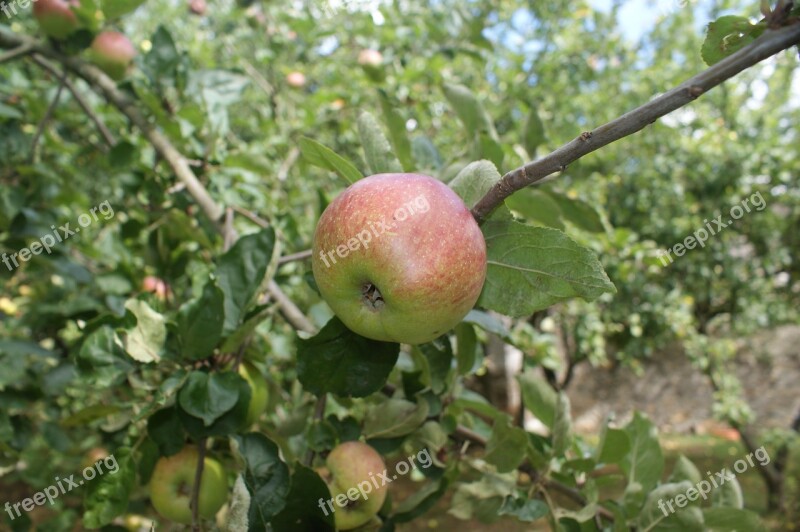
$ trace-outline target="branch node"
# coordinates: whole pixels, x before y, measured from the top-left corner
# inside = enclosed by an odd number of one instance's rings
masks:
[[[584,142],[585,142],[592,138],[593,134],[591,131],[585,131],[580,134],[579,139]]]

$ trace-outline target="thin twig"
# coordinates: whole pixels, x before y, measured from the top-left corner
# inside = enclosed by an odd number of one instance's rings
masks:
[[[565,168],[585,155],[611,143],[637,132],[669,113],[688,104],[706,92],[746,69],[771,56],[800,43],[800,24],[794,24],[777,30],[768,30],[757,40],[657,98],[592,131],[585,132],[575,139],[542,158],[509,172],[480,199],[472,210],[474,218],[480,223],[511,194]]]
[[[65,86],[64,81],[66,78],[66,72],[60,78],[59,84],[55,96],[48,107],[44,116],[40,122],[31,142],[29,158],[31,162],[35,162],[37,146],[47,124],[50,120],[59,102]]]
[[[327,393],[323,393],[317,400],[315,407],[314,415],[313,419],[318,422],[323,419],[327,403]],[[310,448],[304,460],[304,465],[309,468],[313,463],[315,452]]]
[[[0,54],[0,64],[13,60],[26,55],[33,51],[33,47],[29,44],[23,44],[3,54]]]
[[[238,206],[232,206],[232,209],[236,212],[242,215],[260,227],[265,229],[270,227],[272,225],[270,223],[251,211]]]
[[[198,461],[196,467],[195,476],[191,494],[190,506],[192,513],[192,528],[193,532],[199,532],[201,529],[199,515],[199,493],[201,485],[204,463],[206,452],[206,445],[207,441],[205,438],[201,438],[198,443]]]
[[[297,330],[303,331],[312,334],[316,333],[317,329],[311,322],[285,293],[281,289],[274,280],[270,280],[268,288],[270,295],[280,306],[281,312],[285,319]]]
[[[234,216],[233,215],[233,209],[229,206],[226,210],[225,222],[223,228],[223,251],[227,252],[235,242],[237,238],[237,233],[233,225]]]
[[[281,265],[292,262],[297,261],[306,260],[312,256],[312,249],[303,251],[283,256],[278,260],[278,264]]]
[[[116,139],[102,120],[91,108],[88,103],[72,82],[65,76],[63,82],[81,108],[94,124],[108,146],[113,148],[116,144]],[[37,54],[33,54],[30,59],[53,76],[59,77],[57,70],[50,62]]]

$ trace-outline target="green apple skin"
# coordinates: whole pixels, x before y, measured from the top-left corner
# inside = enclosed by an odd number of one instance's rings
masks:
[[[33,14],[37,21],[43,33],[52,38],[59,40],[65,39],[79,27],[79,22],[71,7],[79,7],[80,3],[74,0],[37,0],[33,5]]]
[[[246,424],[248,426],[254,424],[265,411],[268,405],[269,391],[265,378],[259,369],[249,362],[245,362],[240,363],[238,372],[247,382],[251,388],[252,394],[248,409]]]
[[[120,33],[112,31],[107,31],[101,33],[96,36],[91,46],[90,55],[93,62],[111,78],[118,81],[124,78],[130,65],[136,55],[136,49],[128,38],[124,35]]]
[[[418,174],[379,174],[357,181],[336,198],[324,211],[316,227],[313,245],[312,267],[315,279],[323,298],[346,326],[360,335],[379,341],[419,344],[433,340],[457,325],[473,307],[479,296],[485,280],[487,263],[485,241],[477,224],[463,201],[447,186],[434,178]]]
[[[156,465],[149,484],[149,493],[152,504],[159,514],[170,521],[183,524],[192,524],[192,512],[190,507],[191,495],[197,467],[198,451],[194,446],[188,446],[175,455],[160,458]],[[225,472],[220,463],[212,458],[206,456],[201,481],[198,501],[199,515],[207,520],[213,518],[226,501],[228,496],[228,486]]]
[[[329,488],[333,501],[335,523],[338,530],[350,530],[366,524],[377,514],[383,505],[388,491],[388,485],[384,485],[377,474],[384,473],[386,466],[381,456],[370,445],[356,441],[351,441],[340,444],[331,451],[326,460],[326,466],[323,470],[322,475]],[[363,482],[369,483],[372,491],[362,498],[360,492],[356,501],[351,500],[346,507],[339,507],[334,500],[340,494],[347,496],[348,491],[359,486]],[[373,478],[380,488],[375,488]]]

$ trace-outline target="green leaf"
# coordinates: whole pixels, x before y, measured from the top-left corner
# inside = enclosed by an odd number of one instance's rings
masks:
[[[485,331],[496,335],[509,344],[513,343],[510,331],[507,328],[496,316],[483,311],[473,309],[464,317],[463,322],[473,324],[479,327]]]
[[[357,335],[348,329],[338,318],[333,317],[317,335],[306,340],[298,339],[297,364],[298,377],[305,389],[318,396],[328,392],[341,396],[364,397],[381,389],[386,381],[399,356],[399,344],[374,341]]]
[[[387,95],[384,90],[379,90],[380,100],[383,115],[389,130],[389,137],[395,154],[396,153],[404,171],[409,172],[414,171],[416,167],[412,155],[411,144],[408,137],[406,127],[406,123]]]
[[[364,417],[363,433],[367,439],[380,438],[393,438],[410,434],[423,424],[428,415],[429,409],[427,401],[422,400],[415,404],[404,399],[396,399],[392,398],[370,407]]]
[[[455,327],[456,336],[457,354],[456,353],[457,363],[457,368],[459,375],[470,375],[475,368],[478,358],[478,339],[473,325],[463,322]]]
[[[83,524],[86,528],[95,529],[108,525],[118,516],[126,512],[131,494],[135,484],[135,465],[130,455],[130,449],[118,449],[114,454],[103,462],[103,474],[97,476],[91,481],[85,481],[86,495],[85,493]],[[110,462],[117,467],[110,469],[106,464]]]
[[[535,221],[549,227],[563,230],[565,227],[561,220],[562,216],[561,210],[555,200],[540,189],[527,187],[514,193],[505,200],[506,205],[513,211],[517,212],[527,220]]]
[[[252,391],[246,381],[236,372],[215,373],[211,375],[196,371],[191,374],[178,394],[178,412],[181,423],[187,432],[196,439],[212,436],[223,436],[235,433],[245,425]]]
[[[223,328],[225,323],[225,299],[224,292],[210,280],[204,287],[203,292],[201,296],[181,306],[177,316],[177,328],[182,350],[181,357],[189,360],[198,360],[206,358],[211,355],[222,337]]]
[[[487,442],[485,460],[496,467],[499,473],[507,473],[516,470],[524,458],[527,450],[528,440],[526,432],[521,428],[512,426],[509,420],[507,418],[497,420],[494,425],[491,436]]]
[[[151,38],[152,47],[143,60],[144,66],[149,76],[155,83],[162,84],[166,81],[174,82],[175,71],[180,61],[180,53],[178,52],[176,44],[170,32],[163,26],[159,26]],[[116,2],[116,0],[110,0],[109,1]]]
[[[115,331],[110,326],[104,325],[86,337],[76,357],[78,367],[87,379],[87,384],[93,384],[106,388],[111,387],[123,381],[128,373],[132,371],[133,367],[123,348],[122,343]]]
[[[443,89],[445,96],[450,103],[459,118],[463,123],[467,131],[471,134],[478,133],[482,131],[489,132],[494,132],[494,126],[488,114],[476,96],[466,86],[455,84],[444,84]]]
[[[181,425],[177,407],[172,406],[158,411],[148,418],[147,423],[147,431],[149,436],[157,446],[160,456],[171,456],[179,452],[185,444],[185,434]]]
[[[728,507],[710,507],[702,510],[705,527],[708,532],[750,532],[766,530],[766,527],[757,514],[749,510],[740,509]]]
[[[754,41],[761,31],[757,26],[752,25],[746,17],[729,15],[721,17],[709,24],[704,42],[701,48],[701,56],[705,63],[710,66],[716,63]]]
[[[535,158],[536,149],[545,141],[545,132],[543,123],[536,108],[532,108],[530,111],[524,127],[522,138],[523,145],[528,154],[531,158]]]
[[[683,507],[679,507],[673,502],[676,497],[681,496],[685,497],[686,492],[693,486],[688,480],[678,483],[671,483],[660,485],[649,493],[639,515],[637,529],[641,532],[700,532],[704,531],[703,522],[703,514],[698,506],[692,505],[687,506],[685,502]],[[675,512],[671,511],[668,503],[672,503]]]
[[[421,365],[423,370],[424,379],[431,387],[434,393],[439,394],[444,392],[447,387],[447,379],[452,367],[453,352],[451,344],[447,336],[443,336],[431,342],[414,347],[414,351],[418,351],[423,355],[425,360]],[[419,358],[415,356],[415,362]]]
[[[599,444],[597,448],[597,461],[606,464],[617,463],[625,457],[630,450],[631,443],[627,432],[621,429],[612,428],[606,426],[601,436]]]
[[[549,514],[549,506],[544,502],[537,499],[529,499],[522,497],[514,497],[508,496],[504,501],[498,512],[499,515],[510,515],[515,517],[522,522],[533,522]]]
[[[299,147],[304,158],[311,164],[318,167],[333,171],[350,184],[354,183],[364,177],[362,173],[349,161],[315,140],[305,137],[301,137],[299,141]]]
[[[285,508],[290,490],[289,468],[280,458],[280,452],[278,446],[263,434],[257,433],[248,434],[234,437],[237,452],[243,458],[245,465],[243,474],[246,485],[251,496],[251,502],[249,514],[249,531],[265,530],[269,521]]]
[[[735,476],[729,469],[725,471],[726,480],[717,488],[712,491],[712,506],[730,508],[743,509],[744,505],[743,495],[741,487]],[[716,475],[714,479],[719,479]]]
[[[275,249],[275,231],[271,228],[266,228],[257,233],[240,237],[237,241],[219,260],[216,272],[217,284],[224,294],[224,320],[223,334],[228,335],[236,330],[253,299],[266,280],[265,277]]]
[[[482,227],[487,243],[488,266],[486,282],[477,305],[514,317],[529,316],[558,302],[578,297],[591,301],[608,292],[614,293],[615,289],[593,251],[578,244],[558,230],[528,226],[515,222],[489,222]]]
[[[553,429],[558,399],[558,394],[546,380],[531,370],[527,370],[522,374],[517,377],[521,387],[523,402],[524,406],[549,428]]]
[[[656,427],[642,414],[636,411],[631,422],[624,428],[630,439],[631,447],[630,453],[620,462],[621,469],[628,477],[628,483],[638,482],[644,491],[649,491],[657,484],[661,477],[664,467],[664,459],[658,439]]]
[[[605,231],[601,218],[595,209],[588,203],[579,199],[574,199],[551,190],[543,190],[557,205],[561,213],[562,219],[571,223],[581,229],[590,232],[600,233]]]
[[[450,188],[454,190],[462,199],[467,206],[471,208],[501,179],[501,175],[493,163],[487,160],[479,160],[471,163],[464,167],[449,184]]]
[[[210,374],[198,371],[190,373],[187,380],[178,395],[178,400],[181,407],[186,413],[203,420],[203,424],[207,427],[226,413],[232,410],[239,400],[239,390],[238,381],[243,379],[235,372],[214,373]]]
[[[445,494],[452,481],[451,475],[446,474],[435,481],[429,483],[414,492],[397,505],[395,512],[391,519],[393,523],[404,523],[412,521],[428,512]]]
[[[392,147],[384,135],[379,124],[373,115],[364,110],[358,118],[358,127],[359,133],[365,153],[365,158],[371,174],[402,172],[402,168],[400,163],[392,151]]]
[[[284,508],[271,521],[273,532],[334,532],[334,514],[330,512],[324,512],[319,505],[319,500],[326,500],[330,498],[330,493],[327,486],[316,472],[297,463],[291,478],[291,488],[287,496]]]
[[[698,484],[701,480],[701,474],[693,462],[684,455],[680,454],[677,459],[670,477],[669,481],[674,483],[684,481],[689,481],[693,486]]]
[[[146,0],[102,0],[102,10],[105,18],[109,20],[119,18],[136,10],[140,5],[144,4]]]
[[[125,349],[132,358],[141,363],[159,362],[167,335],[166,322],[164,317],[153,309],[144,301],[130,299],[125,302],[125,308],[136,317],[137,323],[135,327],[127,330],[124,340]]]
[[[556,410],[553,425],[553,451],[556,456],[563,456],[571,445],[573,436],[572,433],[572,424],[569,399],[563,392],[559,392],[557,397]]]

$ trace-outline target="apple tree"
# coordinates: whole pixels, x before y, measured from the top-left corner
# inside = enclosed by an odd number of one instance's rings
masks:
[[[584,3],[467,2],[396,2],[369,9],[354,2],[275,3],[254,1],[39,0],[26,8],[17,0],[0,21],[0,249],[3,253],[0,439],[7,524],[12,530],[143,529],[174,522],[199,530],[411,530],[440,504],[458,519],[565,530],[757,530],[764,525],[745,505],[736,479],[712,497],[667,512],[663,508],[702,481],[699,468],[684,456],[669,469],[654,424],[640,412],[623,424],[609,418],[594,438],[575,434],[566,386],[576,363],[640,365],[647,355],[674,338],[685,340],[699,366],[718,387],[722,415],[744,430],[749,415],[725,369],[726,345],[705,334],[731,306],[750,318],[771,272],[797,276],[797,195],[776,199],[790,215],[739,230],[759,249],[753,269],[725,255],[724,239],[708,245],[733,272],[708,282],[709,258],[689,257],[675,265],[677,280],[655,270],[658,243],[672,243],[697,226],[697,209],[723,195],[737,198],[745,187],[716,165],[740,165],[753,174],[773,171],[786,184],[797,169],[786,132],[799,116],[774,101],[757,112],[736,114],[747,95],[731,94],[732,78],[767,83],[772,77],[757,68],[771,60],[773,76],[788,80],[796,69],[800,14],[791,2],[738,6],[750,16],[720,14],[701,36],[692,29],[695,10],[675,8],[653,35],[651,77],[636,71],[640,60],[620,36],[615,16]],[[490,346],[499,342],[526,354],[517,376],[523,410],[512,411],[479,393],[476,381],[487,372]],[[35,496],[59,478],[103,462],[118,466],[42,504]],[[796,318],[797,295],[770,293],[770,323]],[[710,123],[653,130],[659,119],[696,108]],[[783,505],[783,469],[768,470],[775,510]],[[553,356],[554,331],[560,331],[570,354],[567,372]],[[414,493],[395,498],[390,485],[405,473],[414,481]],[[686,201],[688,214],[669,225],[670,201]],[[708,179],[683,179],[692,167],[708,172]],[[783,434],[777,448],[787,451],[791,436]]]

